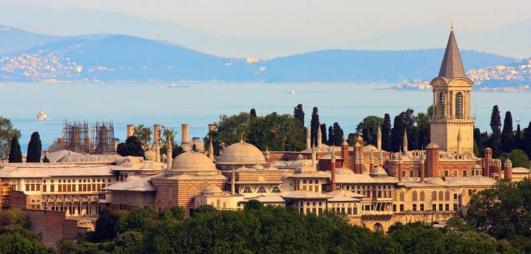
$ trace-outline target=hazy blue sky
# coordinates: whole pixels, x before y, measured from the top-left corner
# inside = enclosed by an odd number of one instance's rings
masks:
[[[74,32],[67,25],[44,28],[46,20],[40,21],[38,16],[25,16],[24,8],[44,8],[58,10],[112,12],[159,22],[170,22],[187,29],[197,30],[219,36],[264,37],[269,38],[292,38],[327,41],[331,45],[338,45],[339,41],[359,39],[378,34],[390,32],[403,28],[432,26],[447,27],[452,21],[458,30],[485,30],[517,23],[531,19],[531,0],[442,0],[438,1],[426,0],[366,0],[362,1],[354,0],[153,0],[149,1],[133,0],[0,0],[0,7],[16,7],[19,11],[15,14],[30,20],[35,20],[34,25],[24,23],[27,29],[49,32],[52,27],[55,34],[70,34]],[[93,31],[80,29],[80,33]],[[1,16],[0,22],[4,22]]]

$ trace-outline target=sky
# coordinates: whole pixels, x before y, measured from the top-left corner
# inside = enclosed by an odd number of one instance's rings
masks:
[[[470,30],[481,31],[523,22],[531,19],[531,0],[446,0],[442,1],[412,0],[373,0],[369,1],[347,0],[153,0],[149,1],[131,0],[0,0],[0,8],[12,8],[11,14],[28,19],[24,22],[8,17],[0,20],[4,25],[21,26],[32,31],[61,35],[68,34],[98,32],[90,29],[72,29],[72,22],[63,22],[63,25],[49,24],[45,14],[25,15],[25,10],[34,9],[53,10],[59,13],[79,11],[94,13],[111,13],[133,17],[151,22],[175,25],[181,28],[218,37],[243,38],[264,38],[271,41],[269,51],[263,55],[276,55],[290,53],[292,49],[281,50],[283,40],[289,40],[293,44],[299,44],[302,49],[329,47],[348,47],[348,41],[365,38],[408,28],[434,26],[448,28],[452,22],[457,29],[463,31]],[[176,41],[168,36],[155,35],[147,28],[139,28],[138,35]],[[246,54],[246,45],[241,47],[241,53],[236,49],[228,49],[227,54]],[[197,42],[199,49],[205,50],[220,51],[212,46],[206,46]],[[266,50],[265,45],[255,50]],[[184,44],[194,44],[185,40]],[[525,52],[512,52],[517,55]],[[287,44],[288,48],[295,47]]]

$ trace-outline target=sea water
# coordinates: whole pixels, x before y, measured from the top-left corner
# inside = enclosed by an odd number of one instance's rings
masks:
[[[32,132],[39,131],[44,150],[56,139],[62,136],[62,128],[64,121],[87,121],[91,127],[96,121],[110,121],[114,122],[115,136],[123,141],[125,137],[127,123],[151,126],[156,123],[175,128],[179,133],[181,123],[189,123],[191,137],[205,137],[208,123],[219,121],[219,116],[224,114],[229,115],[246,112],[254,107],[260,116],[272,112],[291,114],[298,103],[303,104],[307,123],[310,121],[311,113],[314,106],[319,108],[320,121],[328,125],[338,122],[346,133],[353,132],[356,126],[365,116],[374,115],[383,117],[384,113],[389,113],[392,117],[408,108],[423,113],[432,102],[432,91],[401,91],[384,89],[392,85],[376,83],[303,83],[299,84],[241,83],[180,83],[176,84],[162,83],[127,84],[105,83],[2,83],[0,87],[0,116],[9,118],[22,133],[20,143],[24,152]],[[503,119],[505,111],[510,110],[514,121],[521,120],[522,128],[526,127],[531,119],[531,93],[498,93],[473,91],[472,96],[472,110],[476,118],[476,125],[484,131],[489,128],[491,110],[493,105],[499,105]],[[48,121],[36,121],[36,116],[42,109],[48,114]]]

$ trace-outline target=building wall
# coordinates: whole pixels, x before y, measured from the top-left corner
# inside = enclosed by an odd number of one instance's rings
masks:
[[[24,213],[30,218],[32,225],[31,231],[36,234],[43,243],[49,246],[54,246],[60,240],[72,240],[77,238],[81,234],[85,232],[85,229],[77,226],[77,221],[70,219],[65,219],[65,215],[64,212],[36,210],[24,210]]]

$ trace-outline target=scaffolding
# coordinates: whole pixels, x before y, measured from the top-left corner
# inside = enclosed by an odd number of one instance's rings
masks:
[[[100,154],[109,153],[115,153],[114,136],[114,128],[112,122],[96,122],[96,123],[93,129],[93,144],[95,144],[95,149],[94,153]]]
[[[63,139],[65,143],[66,148],[71,151],[82,153],[89,153],[91,148],[88,123],[86,122],[71,122],[65,121],[63,128]]]

